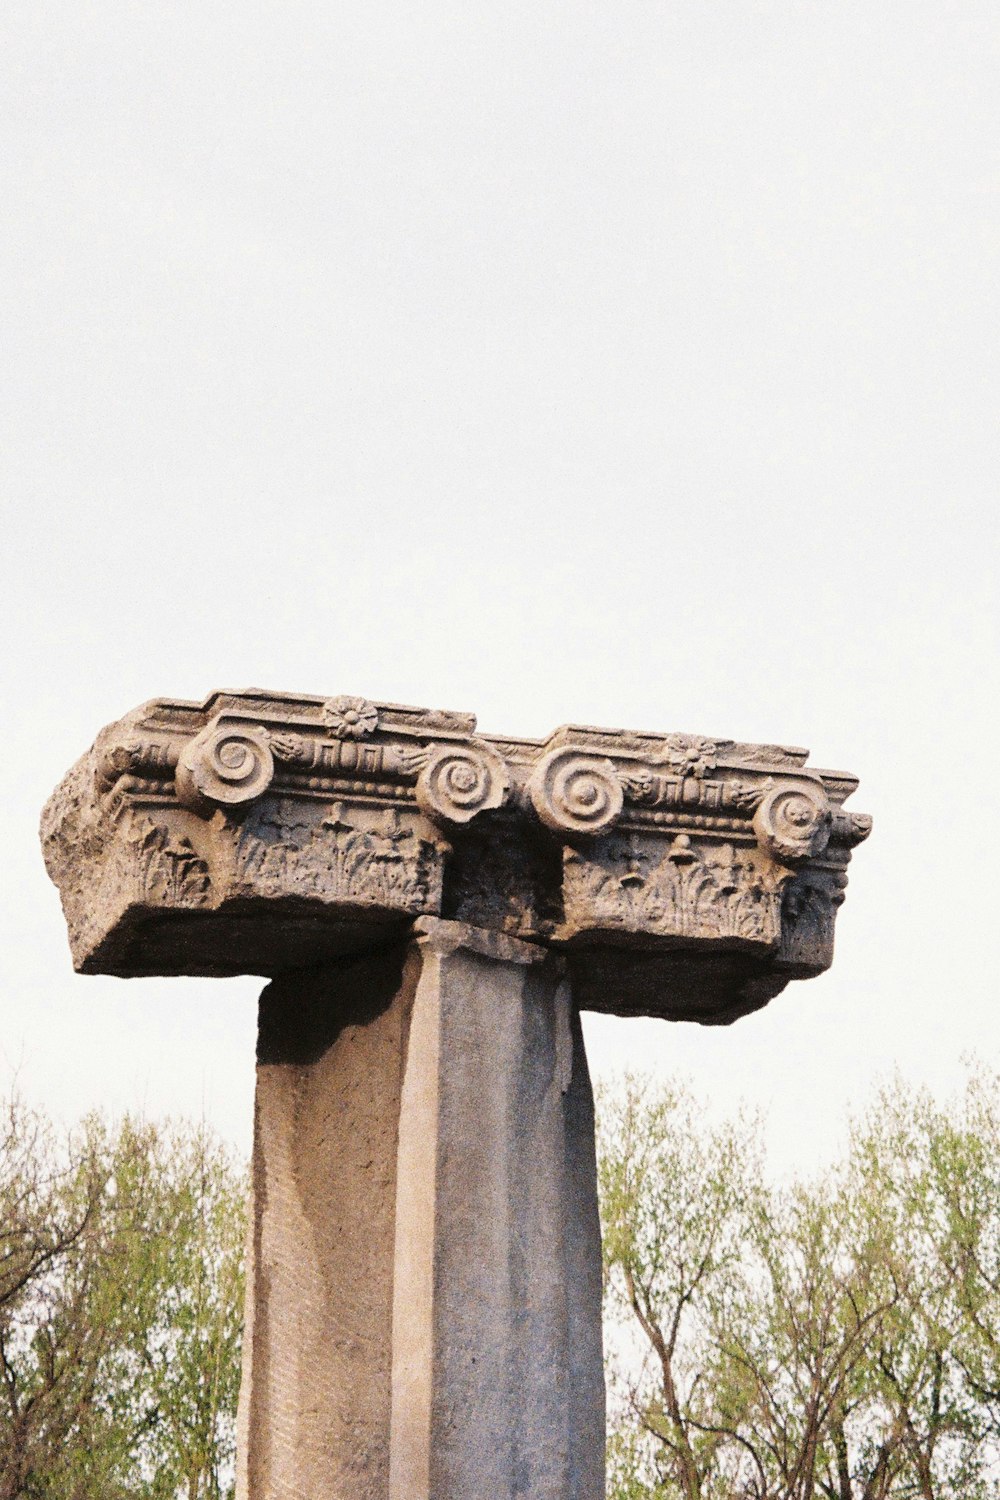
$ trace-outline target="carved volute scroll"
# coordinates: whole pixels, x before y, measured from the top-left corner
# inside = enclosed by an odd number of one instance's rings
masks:
[[[624,803],[622,783],[611,760],[587,754],[571,745],[545,754],[532,771],[526,786],[533,805],[543,825],[555,832],[567,836],[596,836],[608,830],[621,815]]]
[[[176,769],[176,788],[178,800],[190,809],[211,812],[216,807],[236,808],[255,800],[266,792],[274,777],[274,760],[266,733],[261,729],[220,717],[191,741],[180,754]]]
[[[843,898],[850,851],[869,834],[870,818],[842,808],[856,783],[850,775],[806,769],[804,750],[679,734],[655,735],[569,725],[542,741],[476,734],[473,716],[374,702],[355,695],[304,697],[252,690],[214,694],[203,704],[156,699],[107,729],[54,793],[42,819],[46,861],[63,899],[75,962],[84,971],[118,973],[275,973],[383,945],[420,916],[454,918],[572,955],[581,1003],[597,1008],[720,1021],[762,1005],[792,979],[820,972],[831,963],[834,919]]]
[[[753,826],[762,846],[780,862],[795,864],[821,853],[829,841],[832,818],[830,803],[822,788],[807,784],[785,784],[768,791],[754,813]]]
[[[428,817],[444,826],[467,824],[480,813],[502,807],[510,788],[510,775],[502,757],[485,743],[466,743],[431,746],[427,761],[416,780],[416,798],[419,806]]]

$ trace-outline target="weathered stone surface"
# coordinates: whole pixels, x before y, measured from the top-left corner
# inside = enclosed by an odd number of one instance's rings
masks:
[[[601,1009],[729,1021],[777,992],[787,980],[819,973],[831,963],[834,916],[843,896],[849,852],[870,830],[868,818],[842,810],[855,778],[807,768],[805,752],[792,748],[566,726],[542,742],[476,735],[472,716],[376,704],[357,697],[313,698],[252,691],[212,695],[201,705],[157,699],[105,730],[52,797],[42,821],[47,863],[62,895],[76,965],[82,972],[270,975],[400,941],[415,917],[440,916],[572,952],[620,948],[646,955],[617,965],[615,982],[587,989]]]
[[[269,985],[260,1000],[252,1188],[242,1377],[240,1396],[237,1492],[241,1500],[323,1495],[384,1500],[388,1492],[393,1262],[399,1105],[410,1013],[419,967],[419,953],[398,946],[384,953],[334,961],[322,968],[292,972]]]
[[[423,967],[415,999],[401,1109],[394,1296],[390,1498],[488,1496],[493,1500],[604,1500],[604,1388],[601,1341],[601,1250],[594,1164],[593,1105],[579,1022],[561,966],[532,945],[453,922],[421,922]]]
[[[790,981],[828,968],[851,848],[867,836],[871,820],[843,809],[855,779],[807,767],[803,750],[567,725],[543,741],[477,736],[473,717],[337,697],[326,699],[250,691],[189,703],[157,699],[108,728],[55,792],[42,817],[46,862],[63,900],[75,965],[83,972],[276,976],[261,999],[248,1291],[238,1459],[238,1500],[600,1500],[604,1433],[599,1244],[592,1105],[579,1016],[581,1008],[725,1024],[767,1003]]]
[[[261,996],[247,1315],[239,1427],[238,1499],[324,1495],[354,1500],[398,1500],[488,1494],[492,1500],[603,1500],[603,1374],[600,1329],[601,1271],[591,1091],[579,1022],[560,960],[506,935],[429,919],[409,946],[287,974]]]

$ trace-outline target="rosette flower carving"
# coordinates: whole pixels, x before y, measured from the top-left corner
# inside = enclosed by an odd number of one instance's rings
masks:
[[[718,747],[715,741],[700,737],[691,737],[683,735],[670,735],[664,739],[662,758],[678,776],[685,777],[691,775],[698,779],[704,778],[717,764]]]
[[[611,760],[588,755],[572,747],[564,747],[551,751],[537,763],[527,783],[527,790],[540,820],[549,828],[564,835],[596,835],[605,832],[619,817],[623,808],[623,786]]]
[[[785,863],[795,863],[822,852],[829,840],[832,817],[831,807],[822,788],[805,784],[783,784],[768,792],[757,809],[753,819],[753,827],[760,843],[775,859]]]
[[[486,744],[467,744],[432,745],[427,761],[416,782],[416,798],[421,810],[434,821],[449,824],[466,824],[480,812],[500,807],[506,799],[510,785],[509,773],[501,756]]]
[[[216,807],[236,807],[254,800],[266,791],[274,776],[274,760],[266,731],[262,728],[236,723],[215,723],[209,725],[182,750],[176,770],[176,787],[178,799],[185,805],[197,811],[209,811]]]
[[[379,721],[377,709],[369,700],[359,697],[340,695],[329,700],[323,705],[322,716],[334,737],[340,739],[360,739],[374,733]]]

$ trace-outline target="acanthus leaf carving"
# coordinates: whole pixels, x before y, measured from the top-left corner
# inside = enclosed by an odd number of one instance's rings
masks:
[[[793,967],[799,965],[813,969],[824,969],[832,962],[836,913],[845,898],[847,879],[846,872],[840,868],[814,868],[798,873],[785,890],[783,900],[783,923],[782,942],[779,956],[783,964]]]
[[[275,759],[292,770],[325,776],[367,779],[386,776],[413,780],[428,762],[431,753],[427,747],[417,744],[359,742],[357,738],[349,737],[327,739],[283,729],[267,733],[267,739]]]
[[[749,816],[759,805],[773,785],[771,778],[762,783],[714,779],[676,774],[662,775],[648,766],[639,764],[619,773],[627,801],[643,807],[672,807],[703,811],[710,814],[728,812]]]
[[[142,898],[158,905],[185,907],[205,905],[209,899],[210,881],[208,865],[198,854],[187,837],[174,838],[167,827],[143,819],[128,834],[119,864],[119,878],[127,884],[138,878]]]
[[[96,972],[194,971],[229,972],[243,963],[265,969],[324,961],[331,951],[379,942],[378,925],[428,913],[582,951],[608,947],[608,974],[622,949],[642,956],[617,995],[594,995],[601,1005],[660,1009],[655,985],[698,985],[698,948],[706,948],[704,1006],[714,1013],[722,1003],[708,993],[738,971],[784,979],[812,975],[828,962],[836,893],[829,884],[870,828],[870,819],[842,808],[857,783],[848,773],[809,769],[804,750],[566,724],[545,739],[477,735],[473,715],[445,715],[357,698],[252,691],[210,694],[202,703],[151,699],[102,732],[50,802],[44,833],[47,863],[63,897],[76,964]],[[805,877],[783,908],[782,887]],[[259,922],[244,954],[240,935]]]
[[[654,805],[658,799],[657,779],[647,767],[639,765],[621,772],[620,777],[624,795],[628,801],[642,805]]]
[[[263,895],[297,894],[320,897],[325,901],[346,901],[416,912],[435,911],[440,901],[442,849],[438,844],[421,837],[401,819],[398,809],[388,808],[372,823],[364,827],[346,810],[343,801],[335,801],[321,821],[294,818],[282,804],[265,810],[264,816],[250,819],[236,834],[236,873],[238,882]]]
[[[664,854],[653,853],[651,846],[633,835],[630,840],[616,839],[592,858],[575,850],[567,851],[564,884],[565,916],[571,928],[615,927],[683,938],[735,938],[772,947],[780,936],[780,890],[789,873],[763,864],[755,853],[729,844],[702,846],[683,833],[676,836]]]
[[[741,812],[754,812],[774,785],[769,777],[765,783],[730,782],[726,784],[726,803]]]
[[[143,773],[167,777],[172,775],[178,759],[178,746],[166,739],[153,740],[133,735],[95,746],[94,768],[95,772],[95,785],[99,795],[111,790],[121,778],[130,774]]]
[[[309,763],[309,750],[306,739],[301,735],[290,731],[273,731],[267,736],[274,758],[289,765],[305,765]]]
[[[431,754],[430,748],[422,745],[392,745],[385,748],[385,766],[387,771],[408,778],[417,776],[429,762]]]

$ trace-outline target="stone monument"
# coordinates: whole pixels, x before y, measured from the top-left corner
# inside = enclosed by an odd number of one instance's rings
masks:
[[[61,893],[75,966],[82,974],[268,976],[260,1003],[246,1328],[239,1424],[238,1496],[253,1500],[604,1500],[604,1437],[600,1251],[591,1094],[579,1018],[581,1009],[726,1024],[764,1005],[788,984],[828,968],[851,848],[869,834],[869,818],[843,809],[856,778],[806,767],[807,753],[791,747],[566,725],[544,741],[477,735],[473,717],[366,701],[252,691],[213,694],[202,704],[156,699],[105,730],[52,796],[41,823],[47,866]]]

